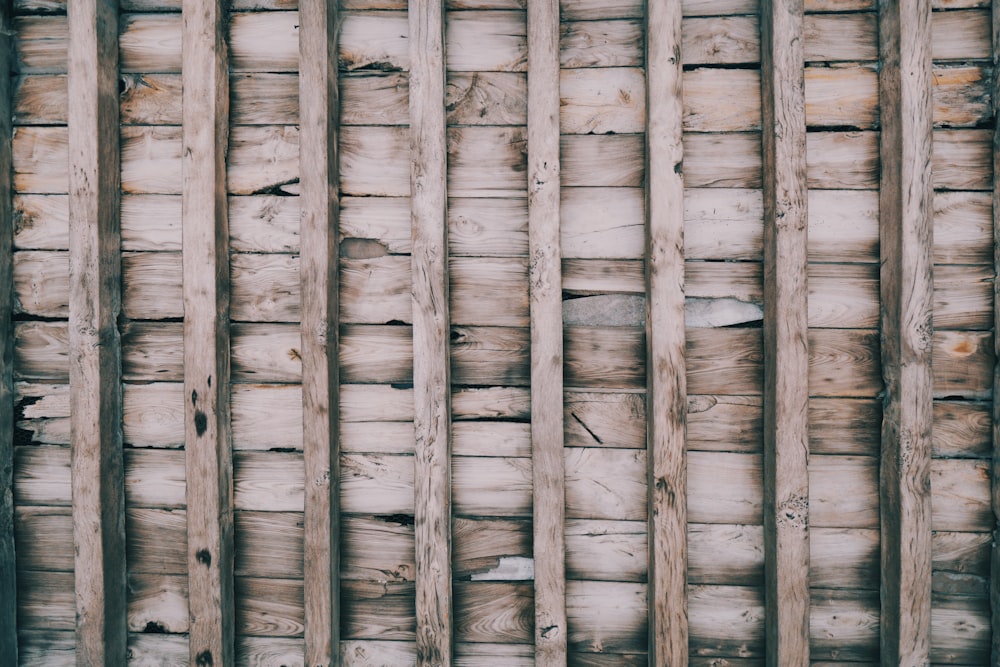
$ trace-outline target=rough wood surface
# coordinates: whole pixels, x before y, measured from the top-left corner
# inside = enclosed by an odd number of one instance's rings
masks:
[[[566,664],[568,638],[565,568],[565,471],[563,459],[563,368],[564,362],[561,288],[560,189],[565,183],[559,143],[559,74],[561,50],[558,1],[534,0],[528,4],[527,21],[528,40],[527,64],[531,74],[528,80],[527,170],[529,254],[530,258],[530,353],[533,543],[534,567],[534,614],[536,663],[542,666]]]
[[[410,171],[409,184],[412,227],[413,375],[414,399],[415,465],[416,633],[418,665],[429,667],[451,664],[454,643],[451,562],[452,471],[450,421],[450,393],[447,213],[449,152],[446,132],[445,95],[445,30],[443,1],[435,0],[411,0],[409,15],[410,54]]]
[[[762,7],[761,67],[764,212],[764,483],[765,616],[767,660],[773,664],[806,664],[810,657],[809,568],[809,476],[808,411],[809,381],[807,254],[806,114],[804,90],[803,8],[796,0],[767,0]]]
[[[881,657],[883,664],[917,665],[929,662],[931,626],[931,502],[932,352],[932,208],[931,3],[918,0],[880,8],[879,27],[881,60],[880,91],[882,113],[880,215],[883,373],[886,386],[883,417],[881,472],[882,574]]]
[[[126,607],[124,494],[121,431],[120,347],[117,324],[121,302],[118,211],[119,181],[117,82],[118,71],[117,10],[112,3],[76,3],[70,13],[69,108],[75,122],[69,130],[70,267],[69,294],[69,359],[70,399],[76,607],[76,652],[78,665],[124,662],[126,649]]]
[[[337,196],[338,79],[335,64],[337,49],[337,11],[326,2],[303,0],[299,10],[299,76],[301,208],[301,270],[302,440],[305,471],[304,526],[304,606],[305,664],[320,667],[339,664],[340,618],[340,550],[338,392],[338,233],[339,202]]]
[[[1000,113],[1000,78],[994,76],[991,92],[992,114],[995,123],[992,144],[994,181],[991,200],[992,208],[993,271],[1000,270],[1000,177],[1000,125],[995,124]],[[992,463],[990,471],[992,522],[991,528],[995,534],[1000,527],[1000,394],[994,390],[990,426]],[[992,618],[990,656],[994,663],[1000,660],[1000,623],[995,619],[1000,619],[1000,545],[993,543],[990,552],[990,569],[989,606]],[[993,0],[991,4],[992,13],[992,62],[994,74],[1000,66],[1000,2]],[[1000,318],[1000,286],[994,280],[993,293],[993,309],[994,323]],[[995,362],[993,373],[993,388],[1000,386],[1000,362]],[[1000,337],[994,336],[994,358],[1000,360]]]
[[[0,661],[14,665],[18,660],[16,558],[14,528],[13,472],[14,458],[14,429],[9,426],[0,430]],[[13,251],[15,234],[15,223],[10,178],[0,179],[0,285],[8,286],[0,290],[0,331],[4,332],[0,345],[0,423],[11,425],[15,422],[15,400],[13,380],[13,325],[11,320],[13,312]],[[8,73],[11,69],[12,40],[10,35],[12,7],[4,1],[0,6],[0,70],[6,74],[0,76],[0,173],[8,173],[11,163],[11,108],[11,77]]]
[[[654,664],[685,665],[688,660],[687,563],[687,501],[686,416],[687,394],[685,359],[684,274],[684,199],[682,127],[683,119],[682,66],[678,56],[681,46],[681,2],[651,3],[646,20],[646,101],[647,105],[646,152],[646,300],[647,471],[649,587],[648,591],[649,657]]]
[[[228,303],[229,261],[226,186],[226,156],[228,143],[229,95],[225,14],[221,2],[203,3],[196,0],[183,3],[183,66],[184,88],[183,113],[183,186],[182,219],[184,291],[183,360],[185,419],[186,502],[188,509],[188,560],[190,627],[190,663],[203,665],[234,664],[233,483],[229,404],[230,359]]]

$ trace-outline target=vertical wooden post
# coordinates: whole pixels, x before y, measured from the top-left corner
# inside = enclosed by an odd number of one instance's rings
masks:
[[[449,321],[447,218],[447,150],[445,100],[444,0],[410,0],[409,11],[411,72],[409,90],[411,174],[414,426],[416,439],[415,462],[415,515],[417,658],[420,666],[450,665],[452,657],[453,610],[451,564],[451,475]]]
[[[183,194],[182,213],[184,324],[185,429],[190,630],[190,662],[199,667],[234,665],[234,626],[232,464],[230,421],[229,272],[226,173],[229,97],[225,4],[219,0],[183,0]]]
[[[932,136],[930,28],[931,11],[930,0],[902,0],[879,3],[881,138],[881,181],[880,185],[881,309],[882,363],[885,385],[880,485],[881,489],[882,584],[881,659],[883,665],[923,665],[929,662],[931,595],[931,531],[930,474],[932,414],[932,199],[931,146]]]
[[[766,654],[768,665],[804,665],[809,663],[809,558],[808,401],[807,240],[806,129],[804,90],[803,0],[763,0],[761,18],[761,54],[764,229],[764,463],[765,509],[764,513]]]
[[[72,508],[74,531],[76,611],[76,658],[79,665],[125,664],[127,641],[123,454],[122,450],[121,357],[117,325],[121,296],[119,199],[120,187],[118,87],[118,2],[81,0],[69,6],[68,110],[69,164],[70,301],[69,305]]]
[[[339,102],[338,98],[336,4],[323,0],[301,0],[299,7],[299,37],[300,59],[299,88],[300,107],[301,249],[301,347],[303,375],[303,442],[305,466],[304,574],[306,666],[323,667],[339,663],[339,561],[339,455],[338,412],[339,379],[338,352],[338,219],[339,215],[337,143]]]
[[[646,33],[647,138],[646,153],[646,265],[648,512],[649,560],[649,664],[682,666],[688,664],[687,578],[687,486],[686,427],[687,405],[685,342],[683,159],[682,121],[681,2],[677,0],[648,3]]]
[[[557,0],[527,0],[528,59],[528,205],[530,276],[529,290],[531,358],[531,422],[533,485],[533,545],[535,576],[535,625],[536,663],[541,666],[566,664],[567,655],[567,629],[565,595],[565,466],[563,448],[563,364],[561,254],[560,246],[559,5]]]
[[[997,333],[997,325],[1000,321],[1000,280],[994,280],[994,349],[997,362],[994,368],[994,383],[992,421],[992,435],[991,494],[994,519],[994,533],[991,554],[990,598],[992,625],[992,664],[997,664],[1000,659],[1000,543],[1000,446],[1000,378],[1000,337]],[[992,0],[992,57],[993,67],[992,108],[994,124],[993,147],[993,166],[994,182],[992,202],[995,275],[1000,275],[1000,77],[996,74],[1000,69],[1000,0]]]
[[[10,0],[4,0],[0,5],[0,176],[0,279],[0,664],[17,665],[16,580],[16,563],[14,537],[13,466],[14,401],[13,390],[13,230],[11,168],[12,115],[10,74],[13,52],[11,9]]]

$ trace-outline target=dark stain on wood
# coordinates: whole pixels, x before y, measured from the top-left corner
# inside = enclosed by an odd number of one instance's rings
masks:
[[[205,650],[198,654],[196,658],[196,663],[198,667],[214,667],[214,660],[211,651]]]
[[[200,549],[196,554],[196,558],[199,562],[207,567],[211,566],[212,558],[210,553],[208,549]]]
[[[195,413],[194,421],[198,437],[203,436],[207,429],[207,417],[205,413],[199,410],[198,409]]]

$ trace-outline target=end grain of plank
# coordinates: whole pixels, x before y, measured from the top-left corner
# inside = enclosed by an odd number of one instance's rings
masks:
[[[808,664],[810,643],[808,423],[809,363],[807,307],[807,225],[806,142],[802,0],[764,0],[762,7],[762,130],[764,205],[764,463],[765,625],[768,664]]]
[[[340,623],[340,548],[339,483],[340,479],[338,330],[338,222],[339,216],[337,144],[339,109],[337,74],[337,14],[336,5],[323,0],[300,0],[299,74],[301,209],[301,282],[302,426],[305,473],[304,559],[305,631],[305,664],[311,667],[326,667],[339,663]]]
[[[69,338],[72,497],[74,530],[76,614],[76,658],[79,665],[124,664],[127,644],[126,605],[124,482],[122,444],[121,353],[117,324],[121,303],[120,227],[119,215],[120,169],[117,90],[118,76],[117,3],[83,0],[69,9],[70,37],[68,105],[73,122],[69,126],[70,271]]]
[[[648,612],[650,664],[682,666],[688,664],[687,556],[687,480],[686,427],[687,405],[686,365],[683,178],[681,24],[682,8],[680,0],[649,3],[646,21],[647,174],[646,207],[646,253],[647,400],[646,410],[649,576]]]
[[[16,577],[16,565],[14,535],[13,466],[13,428],[5,427],[0,430],[0,663],[18,665]],[[0,332],[4,332],[0,340],[0,424],[14,424],[13,360],[13,329],[11,320],[13,309],[13,251],[14,223],[11,199],[11,179],[0,177]],[[11,169],[11,79],[10,75],[12,47],[11,15],[12,11],[9,0],[0,3],[0,174],[9,174]]]
[[[564,519],[565,515],[565,467],[563,455],[563,360],[560,229],[559,64],[559,6],[557,0],[529,0],[527,7],[528,61],[528,184],[529,276],[531,416],[535,585],[535,631],[536,663],[542,667],[566,664],[567,640]]]
[[[413,360],[415,455],[416,633],[418,666],[427,667],[451,664],[454,642],[451,561],[451,476],[449,322],[447,216],[447,148],[445,95],[444,5],[443,0],[411,0],[409,11],[410,57],[410,178],[412,233]]]
[[[224,6],[220,0],[185,0],[183,7],[183,191],[182,210],[184,321],[183,343],[190,632],[190,662],[194,665],[234,665],[233,488],[229,406],[230,360],[228,283],[229,279],[228,223],[226,189],[226,155],[228,140],[229,80]]]
[[[881,481],[882,570],[881,655],[882,665],[921,665],[929,663],[931,626],[931,517],[930,472],[932,415],[932,320],[933,302],[932,249],[933,186],[931,164],[932,129],[931,42],[931,8],[929,0],[905,0],[880,5],[879,22],[881,67],[880,87],[882,127],[880,208],[882,365],[885,384],[882,436]]]

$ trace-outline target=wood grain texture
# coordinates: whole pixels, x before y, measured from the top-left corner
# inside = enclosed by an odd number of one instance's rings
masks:
[[[994,180],[991,196],[992,209],[993,271],[1000,270],[1000,176],[1000,126],[995,123],[1000,114],[1000,78],[994,76],[991,89],[992,113],[995,125],[992,139]],[[1000,394],[994,390],[991,414],[991,445],[992,463],[990,471],[992,520],[991,528],[994,532],[1000,529]],[[993,662],[1000,660],[1000,609],[1000,545],[993,543],[990,551],[989,598],[992,621],[990,655]],[[995,73],[1000,66],[1000,0],[993,0],[991,4],[992,64]],[[993,309],[994,323],[1000,318],[1000,288],[995,279],[993,293]],[[993,387],[1000,387],[1000,362],[993,369]],[[994,336],[994,359],[1000,359],[1000,337]]]
[[[18,664],[16,557],[14,527],[13,471],[14,459],[14,429],[6,426],[0,432],[0,661],[11,664]],[[14,353],[12,317],[14,304],[13,285],[13,251],[15,235],[15,222],[10,178],[2,178],[0,182],[0,285],[10,286],[0,289],[0,331],[5,332],[0,343],[0,423],[9,425],[15,422],[15,400],[13,378]],[[0,173],[8,174],[11,167],[11,64],[13,44],[10,36],[12,7],[5,2],[0,5],[0,70],[0,79]]]
[[[882,126],[880,150],[881,156],[880,222],[882,318],[881,323],[883,374],[886,387],[883,414],[881,474],[882,573],[881,657],[883,664],[920,665],[929,662],[931,627],[931,517],[930,476],[932,409],[932,213],[931,3],[918,0],[882,6],[879,13],[880,91]]]
[[[117,325],[121,303],[120,229],[118,211],[120,174],[117,91],[118,64],[117,9],[113,3],[87,2],[74,4],[69,16],[70,40],[68,103],[74,122],[69,129],[70,268],[69,349],[70,400],[76,608],[76,652],[78,664],[108,664],[124,662],[126,650],[125,508],[122,453],[121,355]]]
[[[412,265],[414,429],[416,442],[414,468],[416,576],[415,585],[417,664],[425,667],[451,664],[454,641],[451,554],[452,488],[449,326],[447,211],[449,157],[445,105],[445,33],[444,8],[442,0],[411,0],[409,9],[410,61],[410,200],[412,227]]]
[[[536,664],[545,667],[566,664],[568,636],[565,570],[565,470],[563,458],[563,368],[560,186],[565,184],[561,171],[559,111],[560,40],[559,6],[557,0],[532,0],[527,7],[527,65],[531,75],[528,79],[527,169],[528,199],[531,419],[532,461],[532,490],[534,578],[534,632]]]
[[[687,390],[685,357],[684,226],[683,133],[683,73],[679,54],[681,47],[681,2],[650,3],[646,20],[646,222],[645,227],[646,295],[646,370],[647,516],[649,573],[648,603],[649,653],[651,663],[663,665],[684,665],[688,662],[687,561],[687,482],[686,436]]]
[[[804,86],[803,5],[797,0],[767,0],[762,4],[761,29],[762,136],[764,203],[764,475],[765,624],[767,661],[772,664],[807,664],[810,656],[809,536],[810,512],[808,417],[809,380],[807,253],[806,112]]]
[[[299,117],[300,135],[299,162],[300,184],[300,246],[302,390],[302,443],[305,471],[304,526],[304,605],[305,665],[324,667],[339,664],[340,618],[340,519],[339,515],[340,443],[339,435],[338,296],[338,233],[339,201],[337,196],[339,103],[338,99],[336,6],[322,0],[302,0],[299,9]]]
[[[183,4],[183,189],[182,212],[184,317],[183,328],[183,366],[185,421],[186,500],[188,509],[188,561],[190,625],[190,662],[197,665],[234,664],[233,505],[234,501],[229,402],[230,360],[228,212],[226,194],[226,155],[228,146],[229,118],[228,52],[226,40],[226,13],[221,3],[190,0]]]

